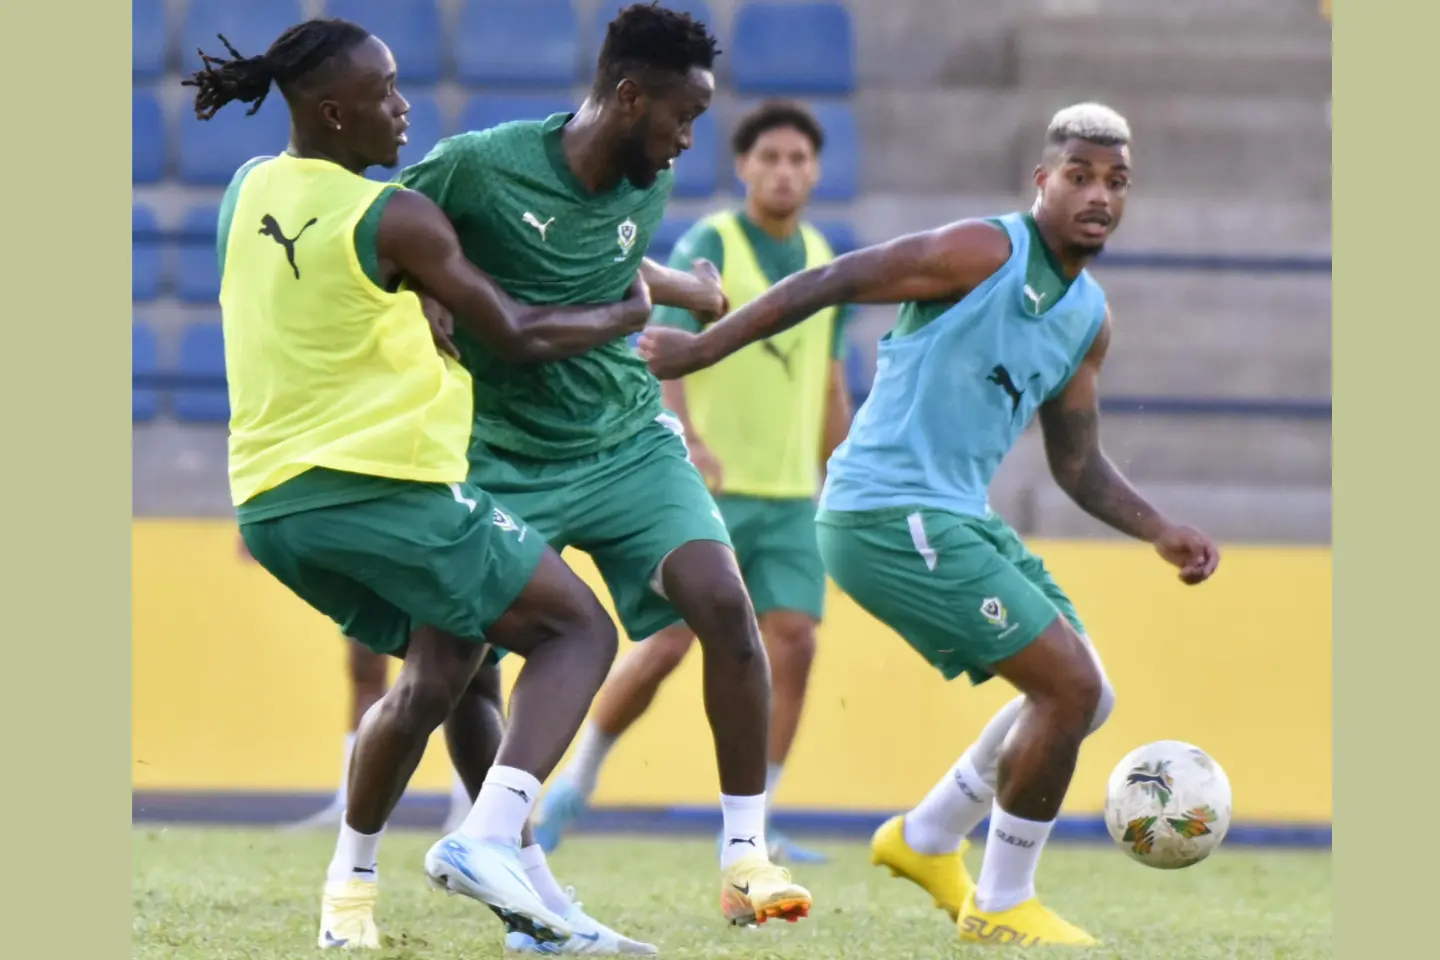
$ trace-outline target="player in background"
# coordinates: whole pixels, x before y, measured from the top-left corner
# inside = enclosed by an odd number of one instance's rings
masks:
[[[1204,533],[1166,518],[1127,482],[1099,445],[1099,374],[1112,338],[1106,294],[1085,268],[1121,221],[1130,185],[1130,130],[1124,118],[1101,104],[1080,104],[1058,112],[1049,124],[1031,212],[957,223],[864,249],[788,279],[699,335],[652,327],[641,336],[640,350],[662,378],[687,376],[834,303],[899,303],[896,325],[880,342],[876,380],[846,439],[831,459],[818,517],[820,549],[830,575],[858,604],[898,633],[948,679],[967,674],[975,684],[998,674],[1020,691],[915,809],[882,825],[872,840],[872,860],[917,883],[957,920],[962,941],[1091,945],[1094,938],[1041,906],[1035,895],[1035,869],[1070,782],[1082,740],[1108,718],[1114,695],[1075,608],[1045,568],[988,504],[989,481],[1032,417],[1038,415],[1053,478],[1078,506],[1120,532],[1148,543],[1192,585],[1210,578],[1219,562],[1218,548]],[[961,862],[967,835],[988,813],[991,825],[977,884]]]
[[[347,656],[347,677],[350,693],[350,714],[343,747],[341,772],[335,794],[326,807],[293,825],[291,829],[302,830],[338,827],[343,816],[351,758],[357,730],[366,712],[385,695],[388,685],[388,657],[373,652],[359,642],[345,637]],[[450,805],[441,832],[448,833],[456,829],[474,804],[459,773],[452,773],[452,783],[449,801]]]
[[[640,640],[684,620],[698,635],[704,659],[704,697],[716,747],[725,839],[720,856],[723,916],[737,925],[807,915],[811,896],[769,858],[764,838],[770,674],[756,619],[721,516],[700,474],[688,460],[681,424],[663,406],[659,384],[624,337],[562,361],[520,364],[469,335],[461,323],[455,334],[461,357],[474,382],[475,418],[470,479],[519,513],[557,551],[571,546],[592,555],[627,635]],[[609,23],[591,92],[576,111],[444,139],[424,160],[402,172],[398,182],[436,201],[456,227],[466,255],[520,302],[535,304],[596,303],[620,298],[633,282],[673,187],[672,162],[693,143],[693,122],[710,106],[716,43],[703,24],[657,5],[633,4]]]
[[[475,735],[470,704],[491,695],[476,679],[491,642],[526,657],[511,696],[511,722],[465,823],[430,849],[424,865],[431,882],[485,903],[512,929],[546,942],[565,942],[575,928],[545,904],[521,863],[519,842],[538,790],[576,733],[615,656],[616,630],[596,597],[525,522],[466,479],[473,408],[471,377],[454,359],[453,324],[446,314],[428,314],[405,282],[411,279],[462,322],[472,337],[514,362],[544,363],[589,350],[644,326],[652,306],[643,278],[604,307],[528,307],[515,302],[465,258],[453,227],[435,205],[417,193],[362,177],[368,166],[397,166],[410,106],[396,89],[396,64],[387,46],[354,23],[327,18],[292,26],[259,57],[210,58],[191,78],[196,116],[205,121],[234,100],[261,107],[273,83],[279,87],[292,117],[289,149],[277,157],[257,157],[237,171],[222,201],[217,240],[230,401],[230,479],[242,535],[250,554],[283,584],[369,649],[404,659],[399,678],[361,722],[352,759],[345,816],[322,899],[321,947],[379,946],[373,915],[380,834],[435,729],[445,722],[449,744]]]
[[[757,615],[771,666],[772,704],[766,783],[766,800],[773,805],[777,783],[799,727],[825,597],[826,575],[815,538],[815,501],[824,464],[849,428],[850,403],[842,359],[850,307],[822,309],[812,319],[777,337],[751,345],[726,361],[686,379],[662,383],[664,402],[684,426],[691,459],[707,480],[735,544],[740,567]],[[800,104],[778,101],[764,103],[740,120],[733,137],[737,174],[747,187],[744,208],[703,218],[680,239],[668,265],[688,271],[698,258],[718,266],[729,306],[740,306],[790,274],[834,259],[826,239],[802,217],[819,176],[824,131],[811,112]],[[585,809],[607,755],[621,735],[648,709],[659,688],[689,653],[695,634],[681,622],[658,632],[620,660],[596,701],[572,758],[540,800],[535,833],[548,852],[558,844],[562,831]],[[799,862],[824,859],[776,834],[767,822],[771,857]],[[690,312],[660,307],[651,322],[695,331],[700,327]]]

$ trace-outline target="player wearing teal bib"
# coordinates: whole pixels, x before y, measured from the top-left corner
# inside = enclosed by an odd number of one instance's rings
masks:
[[[1218,549],[1203,533],[1165,518],[1130,485],[1104,454],[1098,440],[1098,377],[1110,340],[1110,316],[1103,291],[1085,269],[1121,220],[1130,184],[1130,130],[1122,116],[1099,104],[1080,104],[1054,116],[1035,178],[1038,195],[1031,213],[958,223],[855,252],[821,268],[796,274],[698,336],[650,327],[639,348],[661,378],[684,377],[829,305],[845,302],[900,303],[896,325],[880,342],[875,383],[846,440],[832,457],[818,517],[821,552],[831,577],[867,611],[893,628],[948,679],[966,673],[975,684],[1000,675],[1020,691],[916,809],[881,826],[872,843],[873,860],[922,885],[956,920],[962,941],[1091,945],[1093,937],[1042,907],[1035,896],[1034,871],[1073,773],[1081,741],[1108,717],[1114,695],[1072,604],[1036,557],[989,507],[988,488],[996,469],[1033,416],[1039,418],[1054,479],[1081,508],[1126,535],[1151,543],[1189,585],[1206,580],[1218,565]],[[989,813],[990,832],[977,885],[963,868],[965,837]]]
[[[456,342],[473,383],[474,417],[469,480],[491,492],[557,552],[571,546],[591,555],[609,590],[623,628],[637,641],[683,619],[698,635],[705,662],[705,702],[715,742],[726,843],[721,858],[721,911],[734,924],[800,918],[810,911],[811,895],[768,858],[764,837],[766,757],[770,689],[765,650],[723,518],[687,452],[677,419],[663,408],[659,384],[624,337],[558,362],[517,363],[465,334],[465,324],[457,323]],[[620,298],[634,283],[673,186],[672,164],[693,142],[693,122],[708,109],[714,90],[715,39],[702,24],[653,3],[626,7],[608,26],[591,92],[574,113],[504,125],[447,139],[399,177],[402,184],[435,200],[454,225],[466,255],[515,299],[530,305],[604,303]],[[652,291],[657,303],[698,309],[666,295],[668,282],[693,276],[661,267]]]

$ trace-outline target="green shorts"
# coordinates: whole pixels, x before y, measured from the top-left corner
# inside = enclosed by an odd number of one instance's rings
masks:
[[[663,415],[630,439],[596,454],[564,460],[543,460],[495,450],[474,439],[470,448],[471,483],[490,491],[505,508],[520,516],[559,553],[569,546],[590,554],[612,597],[620,624],[631,638],[639,641],[682,619],[657,589],[660,564],[671,552],[689,542],[707,540],[732,545],[721,514],[698,471],[690,462],[677,420]]]
[[[1042,561],[1025,547],[1016,533],[999,516],[971,517],[925,508],[901,509],[849,512],[821,511],[816,525],[821,554],[831,579],[864,609],[897,632],[949,680],[966,672],[975,685],[991,678],[990,666],[1019,652],[1061,615],[1082,635],[1086,632],[1073,605],[1050,575]]]
[[[489,494],[469,484],[446,485],[417,483],[398,485],[395,492],[380,497],[241,523],[240,530],[249,553],[270,573],[312,607],[337,623],[344,633],[376,653],[401,655],[414,628],[425,624],[475,642],[485,642],[485,631],[508,609],[529,582],[545,551],[545,542],[520,519],[499,509]]]
[[[716,500],[734,544],[738,562],[757,615],[778,611],[793,611],[809,615],[818,621],[823,618],[826,589],[826,574],[816,538],[815,502],[808,498],[764,498],[721,493]]]

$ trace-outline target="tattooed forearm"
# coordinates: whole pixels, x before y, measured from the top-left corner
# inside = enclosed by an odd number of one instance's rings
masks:
[[[853,272],[837,267],[833,263],[791,275],[748,304],[719,321],[701,335],[709,362],[716,362],[748,344],[774,335],[795,325],[822,309],[848,300],[859,282]]]
[[[1124,534],[1148,542],[1158,536],[1165,523],[1164,518],[1124,477],[1100,448],[1098,434],[1098,411],[1093,408],[1058,408],[1041,410],[1047,457],[1056,482],[1076,504],[1092,516]]]

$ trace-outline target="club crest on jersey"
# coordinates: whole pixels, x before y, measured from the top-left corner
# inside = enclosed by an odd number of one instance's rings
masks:
[[[635,244],[638,234],[638,228],[632,219],[628,218],[617,226],[617,242],[622,252],[616,261],[625,259],[630,253]]]
[[[517,525],[511,517],[499,509],[493,510],[493,522],[495,526],[504,531],[508,532],[512,532],[518,529]]]
[[[980,613],[989,623],[997,627],[1005,627],[1007,623],[1007,611],[999,598],[992,597],[984,599],[980,606]]]

